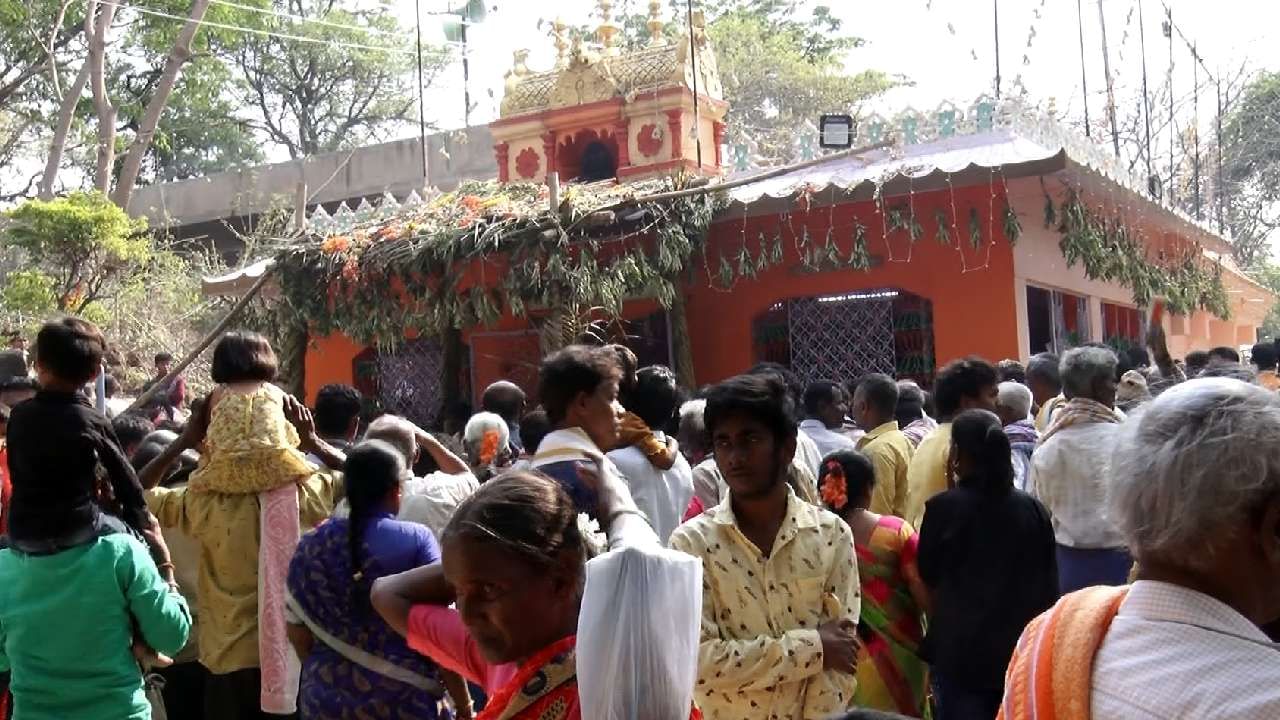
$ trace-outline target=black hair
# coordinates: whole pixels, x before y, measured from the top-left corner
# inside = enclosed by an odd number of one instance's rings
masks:
[[[620,374],[618,354],[614,349],[575,345],[564,348],[544,359],[539,370],[539,397],[553,426],[563,422],[571,405],[578,395],[594,393],[606,379]]]
[[[108,374],[103,377],[104,387],[104,393],[106,397],[110,398],[117,394],[119,390],[119,384],[114,375]]]
[[[1274,344],[1270,343],[1259,343],[1254,345],[1251,351],[1252,362],[1261,370],[1275,370],[1277,366],[1277,353]]]
[[[1026,384],[1026,368],[1021,362],[1011,359],[1006,359],[999,361],[996,366],[999,379],[1000,382],[1012,381],[1022,384]]]
[[[603,348],[614,353],[617,358],[617,364],[621,372],[620,387],[620,393],[626,395],[632,391],[637,379],[636,375],[639,365],[639,361],[634,351],[622,344],[610,344]]]
[[[509,422],[518,419],[526,400],[526,395],[520,387],[511,382],[505,382],[501,384],[495,383],[486,388],[481,399],[481,409],[498,415]]]
[[[545,571],[565,561],[576,567],[580,580],[587,557],[587,547],[578,525],[576,507],[559,482],[537,472],[512,471],[487,482],[460,505],[441,535],[444,540],[463,537],[494,543],[510,551],[536,570]]]
[[[653,430],[663,430],[677,411],[680,398],[679,388],[674,372],[669,368],[658,364],[640,369],[636,374],[636,382],[625,406],[627,410],[638,416]]]
[[[1151,366],[1151,359],[1150,355],[1146,349],[1142,347],[1129,347],[1123,354],[1128,363],[1131,368],[1142,368]]]
[[[946,421],[960,411],[963,398],[979,396],[983,389],[998,384],[998,377],[995,367],[985,360],[977,357],[972,357],[954,361],[946,365],[938,374],[934,388],[934,392],[939,418]]]
[[[914,383],[907,384],[899,381],[898,388],[898,401],[895,407],[895,418],[900,426],[904,428],[911,423],[922,418],[925,413],[925,391]]]
[[[1240,363],[1240,356],[1237,350],[1226,346],[1219,346],[1208,351],[1208,356],[1211,360],[1219,360],[1227,362]]]
[[[367,609],[371,583],[365,576],[367,564],[362,555],[367,520],[380,509],[388,493],[400,484],[407,472],[406,462],[402,455],[390,445],[378,440],[367,440],[358,444],[347,453],[343,469],[345,496],[349,504],[348,535],[349,556],[352,575],[352,605],[358,609]]]
[[[153,364],[159,364],[163,362],[167,363],[173,361],[173,357],[170,353],[166,352],[160,352],[155,355],[153,359]]]
[[[826,380],[817,380],[809,383],[804,391],[802,400],[805,413],[809,416],[815,416],[820,412],[823,405],[838,402],[840,394],[844,392],[843,386],[838,383]]]
[[[157,429],[148,417],[132,412],[127,412],[113,418],[111,422],[113,430],[123,449],[138,445],[151,433]]]
[[[849,509],[867,509],[854,503],[872,490],[876,484],[875,469],[869,457],[857,450],[840,450],[828,454],[820,463],[818,475],[818,487],[822,488],[833,470],[832,463],[837,464],[843,473],[846,485],[845,491],[848,505],[837,509],[823,498],[824,505],[837,514]]]
[[[95,325],[79,318],[67,317],[43,324],[36,338],[36,357],[39,363],[60,380],[69,384],[82,385],[92,380],[100,369],[107,345],[101,332]]]
[[[991,494],[1007,493],[1013,489],[1014,470],[1012,464],[1010,442],[997,415],[987,410],[973,409],[959,413],[952,422],[952,441],[956,452],[972,461],[968,476],[959,478],[959,482]]]
[[[1037,354],[1030,359],[1026,368],[1026,377],[1028,381],[1037,378],[1049,384],[1057,391],[1061,392],[1060,360],[1059,356],[1053,353],[1046,352]]]
[[[1184,361],[1186,368],[1186,373],[1189,379],[1194,377],[1208,365],[1211,360],[1209,353],[1199,350],[1190,352],[1185,356]]]
[[[765,425],[773,435],[776,443],[796,438],[797,428],[792,407],[792,398],[783,382],[773,373],[740,375],[726,380],[713,387],[708,393],[704,421],[708,437],[714,437],[716,427],[725,418],[734,414],[745,414]]]
[[[1236,363],[1219,360],[1213,360],[1196,376],[1200,378],[1230,378],[1253,384],[1257,383],[1257,375],[1252,367],[1247,367],[1240,363]]]
[[[8,423],[10,416],[10,408],[6,405],[0,402],[0,423]]]
[[[803,396],[805,388],[798,376],[790,369],[780,363],[772,362],[761,362],[747,370],[746,375],[774,375],[781,381],[791,397],[793,408],[803,407]]]
[[[322,437],[339,437],[345,435],[350,427],[352,420],[359,417],[363,407],[363,397],[356,388],[345,384],[326,384],[317,391],[313,414],[317,432]]]
[[[526,414],[521,419],[519,425],[520,440],[525,452],[531,455],[536,453],[538,447],[545,436],[551,432],[552,426],[546,411],[541,409],[537,409]]]
[[[863,377],[859,384],[859,390],[866,401],[882,418],[896,417],[900,392],[897,382],[887,375],[880,373],[873,373]]]
[[[267,339],[258,333],[243,331],[226,332],[215,346],[211,364],[211,376],[213,381],[220,384],[225,384],[258,381],[263,382],[270,382],[275,379],[277,371],[277,359]]]

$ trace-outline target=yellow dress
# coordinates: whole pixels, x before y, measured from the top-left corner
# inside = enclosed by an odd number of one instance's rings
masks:
[[[200,462],[189,478],[190,491],[232,494],[255,494],[297,483],[316,472],[297,448],[300,442],[297,432],[285,416],[283,404],[284,392],[272,385],[264,383],[247,392],[222,386],[216,394]]]

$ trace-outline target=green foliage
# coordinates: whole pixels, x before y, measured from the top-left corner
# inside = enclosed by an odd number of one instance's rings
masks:
[[[1261,74],[1251,82],[1224,119],[1222,137],[1223,188],[1219,189],[1225,201],[1226,222],[1231,232],[1234,254],[1238,263],[1245,268],[1261,267],[1270,255],[1269,237],[1280,225],[1280,212],[1276,209],[1280,199],[1280,149],[1274,141],[1280,134],[1280,71]]]
[[[1062,218],[1060,249],[1069,267],[1081,262],[1089,279],[1118,283],[1131,290],[1135,304],[1147,308],[1155,298],[1163,299],[1171,312],[1185,314],[1203,308],[1224,320],[1230,317],[1229,302],[1222,282],[1220,265],[1205,267],[1200,246],[1194,243],[1179,257],[1158,264],[1148,257],[1142,243],[1119,218],[1108,220],[1087,207],[1074,190],[1062,202],[1058,215]]]
[[[80,312],[90,303],[104,296],[113,289],[113,284],[127,277],[131,269],[146,264],[152,255],[152,242],[144,220],[131,218],[99,193],[74,193],[51,201],[31,200],[5,214],[10,222],[4,228],[0,240],[6,249],[22,253],[31,266],[51,280],[58,311]]]
[[[1257,266],[1252,273],[1254,279],[1266,287],[1272,292],[1280,295],[1280,266],[1273,262],[1268,261]],[[1260,340],[1275,340],[1280,339],[1280,303],[1276,303],[1271,309],[1258,331]]]
[[[355,0],[275,0],[272,8],[334,24],[370,28],[376,32],[369,33],[313,23],[300,23],[265,15],[266,30],[322,40],[326,42],[302,42],[279,37],[249,36],[234,54],[234,65],[243,82],[239,89],[242,104],[257,111],[260,128],[271,141],[286,148],[293,158],[353,147],[381,139],[416,118],[416,93],[413,69],[414,59],[406,30],[400,26],[393,13],[383,8],[363,10]],[[439,48],[423,48],[424,76],[427,82],[445,65],[448,55]]]
[[[53,279],[41,272],[34,270],[21,270],[9,274],[5,279],[3,288],[0,292],[0,304],[3,306],[7,324],[28,329],[35,320],[47,316],[57,309],[57,301]]]
[[[278,277],[285,302],[295,318],[305,322],[318,335],[340,331],[360,341],[386,346],[400,342],[407,331],[433,333],[495,322],[505,310],[522,317],[534,309],[593,308],[617,317],[626,298],[648,296],[669,307],[675,296],[675,284],[695,254],[701,253],[717,200],[705,194],[662,202],[641,202],[602,219],[591,212],[610,201],[583,189],[571,189],[558,213],[533,209],[546,204],[542,185],[470,183],[438,199],[416,216],[399,218],[377,228],[284,249],[277,255]],[[613,230],[624,228],[632,240],[619,242]],[[501,278],[496,282],[475,282],[475,278]]]
[[[747,10],[734,10],[717,17],[708,29],[716,53],[721,78],[730,107],[727,121],[730,126],[744,129],[766,157],[787,157],[795,140],[795,132],[806,123],[815,123],[820,114],[854,109],[863,101],[891,88],[896,82],[880,71],[868,70],[851,75],[846,70],[844,52],[851,43],[815,43],[807,26],[796,22],[780,22]]]

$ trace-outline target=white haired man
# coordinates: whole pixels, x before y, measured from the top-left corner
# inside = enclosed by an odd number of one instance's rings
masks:
[[[1066,401],[1056,410],[1033,455],[1027,488],[1050,510],[1056,538],[1060,589],[1065,594],[1092,585],[1117,585],[1125,583],[1132,563],[1123,538],[1105,508],[1106,489],[1111,479],[1109,461],[1120,418],[1115,411],[1117,355],[1106,347],[1086,346],[1070,350],[1061,357],[1060,374]]]
[[[1056,606],[1027,626],[1010,665],[1001,716],[1005,720],[1058,717],[1129,718],[1195,718],[1199,720],[1260,720],[1280,717],[1280,648],[1258,628],[1280,621],[1280,398],[1276,393],[1236,380],[1216,378],[1189,381],[1166,390],[1123,426],[1114,445],[1114,474],[1109,495],[1110,511],[1138,561],[1138,579],[1128,588],[1092,588],[1063,597]]]
[[[1034,422],[1030,417],[1033,395],[1031,390],[1025,385],[1019,382],[1007,381],[998,385],[997,412],[1011,446],[1013,466],[1015,472],[1014,483],[1016,488],[1026,491],[1031,461],[1039,436]]]
[[[439,468],[423,477],[411,477],[404,482],[398,519],[421,524],[428,527],[438,539],[459,505],[479,488],[479,484],[464,461],[442,444],[432,435],[422,430],[409,420],[395,415],[383,415],[370,422],[364,437],[368,440],[382,440],[404,455],[409,468],[417,464],[420,453],[425,450]]]

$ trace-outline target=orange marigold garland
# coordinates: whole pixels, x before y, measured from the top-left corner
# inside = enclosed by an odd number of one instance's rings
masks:
[[[487,465],[492,463],[498,455],[500,448],[500,434],[497,430],[491,429],[485,432],[482,438],[481,446],[479,456],[481,463]]]

